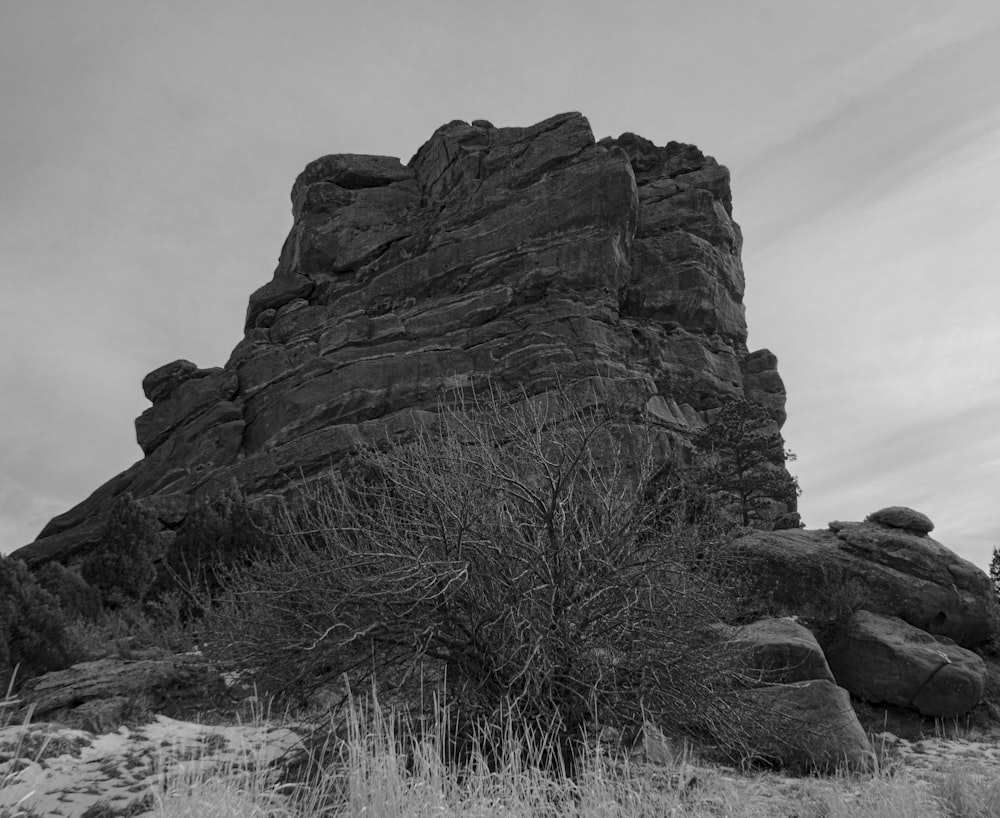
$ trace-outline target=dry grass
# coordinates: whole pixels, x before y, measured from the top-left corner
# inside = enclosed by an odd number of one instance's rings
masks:
[[[4,694],[0,695],[0,735],[12,729],[17,730],[14,744],[9,746],[0,743],[0,795],[4,792],[20,771],[26,757],[36,760],[43,757],[47,748],[47,738],[39,744],[33,743],[33,734],[29,731],[30,713],[22,725],[11,728],[14,715],[20,708],[20,702],[13,692],[18,668],[15,667]],[[36,818],[37,813],[23,806],[21,802],[9,804],[0,799],[0,818]]]
[[[666,765],[641,764],[591,748],[574,780],[552,774],[539,763],[551,748],[517,735],[509,724],[500,746],[505,748],[498,758],[488,745],[480,744],[460,766],[443,762],[442,741],[448,726],[440,721],[417,737],[400,720],[377,707],[355,707],[341,728],[342,741],[332,741],[325,756],[333,761],[310,769],[305,784],[281,783],[277,775],[254,764],[254,749],[249,747],[245,758],[224,770],[196,764],[163,785],[156,797],[155,818],[190,816],[257,818],[306,818],[334,816],[458,818],[552,818],[563,815],[572,818],[719,818],[989,818],[1000,815],[1000,781],[978,778],[957,765],[947,766],[924,780],[897,765],[883,764],[871,775],[842,774],[826,778],[794,778],[772,773],[753,774],[699,762],[685,752]]]
[[[465,762],[455,765],[445,762],[444,737],[449,732],[445,715],[418,736],[393,715],[376,706],[352,708],[341,731],[346,740],[332,740],[323,756],[332,760],[307,772],[308,784],[280,783],[275,774],[254,765],[255,748],[248,748],[245,757],[224,770],[196,764],[164,783],[156,797],[155,817],[176,818],[183,816],[267,816],[277,818],[324,816],[365,816],[369,818],[408,816],[507,816],[514,818],[550,816],[607,817],[691,815],[687,806],[700,794],[682,787],[691,778],[683,773],[689,757],[681,756],[672,769],[660,769],[657,775],[594,750],[584,755],[575,781],[545,770],[545,757],[554,749],[546,740],[521,737],[510,724],[498,745],[504,748],[499,756],[484,742],[476,742]],[[735,792],[725,795],[726,814],[741,817]],[[724,788],[716,787],[710,800],[717,805]]]
[[[178,593],[168,593],[155,603],[130,603],[113,610],[105,609],[98,619],[75,618],[66,623],[68,636],[78,662],[106,658],[134,659],[150,651],[184,652],[191,649],[198,641],[194,625],[184,623],[181,613],[181,599]]]

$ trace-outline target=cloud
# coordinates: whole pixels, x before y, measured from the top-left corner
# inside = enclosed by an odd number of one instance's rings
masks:
[[[850,84],[850,95],[840,97],[823,117],[768,145],[748,161],[738,175],[742,199],[749,200],[754,217],[743,225],[758,247],[787,241],[790,234],[840,213],[848,213],[937,167],[954,148],[988,134],[1000,121],[1000,75],[995,70],[995,56],[1000,45],[1000,28],[993,26],[928,53],[914,55],[912,64],[887,76],[871,75],[863,85]]]
[[[907,505],[928,514],[937,524],[936,534],[945,544],[986,568],[992,545],[1000,545],[1000,515],[996,510],[996,498],[1000,489],[1000,440],[994,419],[1000,416],[1000,388],[992,394],[981,395],[978,401],[957,400],[950,411],[938,410],[923,417],[899,416],[894,423],[844,424],[841,434],[825,435],[818,429],[808,436],[814,447],[807,461],[792,464],[805,490],[800,509],[809,527],[818,527],[833,519],[860,519],[878,508],[890,505]],[[852,430],[848,441],[845,430]]]

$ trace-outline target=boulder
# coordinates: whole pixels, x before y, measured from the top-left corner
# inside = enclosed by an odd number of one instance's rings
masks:
[[[934,525],[930,518],[923,514],[907,507],[899,506],[894,506],[881,509],[867,516],[866,521],[908,531],[919,534],[926,534],[933,530]]]
[[[827,771],[842,767],[860,769],[869,768],[873,758],[872,747],[852,708],[848,692],[825,678],[792,683],[768,685],[746,691],[743,695],[752,700],[756,713],[749,750],[760,761],[803,771]]]
[[[756,680],[769,683],[791,683],[816,679],[821,679],[833,682],[834,678],[823,652],[814,635],[806,627],[789,617],[763,619],[741,627],[728,629],[730,638],[734,645],[742,651],[745,658],[746,672]]]
[[[742,652],[750,687],[741,694],[753,702],[749,754],[758,760],[800,770],[826,770],[845,765],[856,768],[868,766],[872,748],[850,705],[849,694],[835,683],[833,674],[815,637],[804,625],[789,617],[763,619],[741,627],[723,627],[734,647]]]
[[[949,637],[966,648],[982,644],[998,633],[1000,616],[989,576],[929,536],[872,522],[854,523],[840,522],[831,524],[833,530],[787,530],[750,533],[725,547],[737,575],[745,580],[745,590],[751,605],[766,613],[797,614],[818,627],[831,627],[860,607],[886,616],[895,616],[928,633]]]
[[[161,366],[151,372],[144,377],[142,384],[144,395],[154,404],[166,399],[170,396],[175,388],[198,372],[198,367],[190,361],[183,359],[179,359]]]
[[[872,703],[914,708],[924,716],[948,718],[964,715],[980,702],[985,688],[987,669],[981,657],[943,637],[935,637],[895,617],[883,616],[862,610],[854,613],[841,629],[827,651],[828,660],[838,683],[855,695]]]
[[[596,142],[586,117],[568,112],[527,127],[497,128],[485,120],[451,122],[439,128],[405,165],[396,158],[355,154],[327,155],[307,165],[292,187],[292,225],[271,280],[250,295],[243,337],[222,369],[201,369],[188,361],[176,361],[149,373],[142,386],[153,405],[135,423],[144,458],[47,526],[37,540],[16,554],[31,565],[50,559],[77,561],[88,553],[112,504],[125,491],[155,506],[157,495],[198,499],[236,481],[249,496],[282,493],[337,463],[364,440],[405,439],[437,412],[444,393],[492,385],[512,396],[533,396],[559,387],[595,384],[609,402],[622,403],[657,423],[664,457],[678,450],[724,400],[746,396],[766,404],[779,424],[784,418],[785,393],[774,354],[747,349],[740,229],[733,220],[729,171],[693,146],[674,142],[661,147],[632,133]]]

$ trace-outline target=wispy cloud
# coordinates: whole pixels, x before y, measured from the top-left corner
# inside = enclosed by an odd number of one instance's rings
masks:
[[[864,62],[872,67],[872,73],[832,99],[826,112],[797,131],[763,147],[757,155],[749,158],[738,177],[752,216],[745,224],[757,247],[786,242],[790,234],[818,221],[852,210],[882,196],[932,170],[957,147],[982,138],[1000,124],[1000,74],[996,70],[996,55],[1000,46],[1000,27],[995,25],[941,45],[917,40],[910,47],[923,46],[934,50],[912,54],[909,64],[897,58],[885,64],[873,56]]]

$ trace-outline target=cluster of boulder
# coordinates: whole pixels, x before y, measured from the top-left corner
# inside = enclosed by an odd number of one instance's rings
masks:
[[[863,522],[833,522],[827,530],[757,532],[734,541],[728,548],[748,580],[749,608],[788,615],[764,617],[740,627],[730,627],[728,635],[744,652],[753,677],[748,693],[761,705],[762,727],[757,749],[761,757],[797,766],[832,766],[844,762],[864,767],[873,750],[850,701],[907,709],[923,717],[949,719],[965,715],[981,702],[987,680],[987,665],[974,649],[1000,634],[1000,614],[989,577],[929,536],[934,524],[924,515],[904,507],[890,507],[873,513]]]

